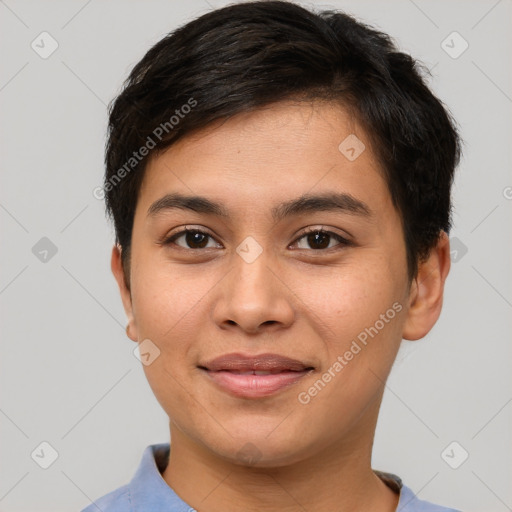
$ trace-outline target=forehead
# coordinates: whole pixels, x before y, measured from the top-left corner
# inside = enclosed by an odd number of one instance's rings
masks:
[[[141,206],[147,212],[153,202],[167,193],[178,192],[183,194],[207,196],[237,207],[248,203],[254,206],[270,203],[279,203],[306,194],[329,191],[347,193],[366,203],[380,203],[383,208],[390,197],[380,166],[373,152],[367,135],[355,118],[337,104],[326,102],[290,102],[282,102],[216,122],[181,139],[163,153],[151,159],[147,165],[140,195]]]
[[[320,100],[298,102],[288,100],[268,105],[248,112],[239,113],[229,118],[217,120],[205,127],[187,135],[172,145],[166,153],[170,152],[176,157],[193,146],[193,151],[201,156],[229,155],[233,160],[238,153],[240,159],[250,156],[251,152],[258,152],[259,162],[279,164],[289,158],[296,159],[302,154],[306,154],[316,147],[322,150],[325,156],[331,155],[340,156],[340,145],[347,137],[352,136],[351,140],[357,143],[360,152],[364,147],[359,143],[364,143],[367,161],[373,158],[373,152],[368,148],[369,142],[367,135],[355,117],[337,103]],[[351,161],[355,161],[354,155],[344,153]],[[245,162],[247,167],[250,163],[254,168],[258,162]],[[153,160],[158,160],[164,155],[160,155]]]

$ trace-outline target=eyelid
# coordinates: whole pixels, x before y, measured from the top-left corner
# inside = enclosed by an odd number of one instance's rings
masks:
[[[217,243],[219,243],[214,235],[203,227],[198,227],[190,225],[186,225],[180,227],[178,231],[172,232],[170,234],[166,234],[158,243],[165,246],[172,243],[172,241],[179,237],[184,235],[188,232],[200,233],[208,236],[213,239]],[[197,252],[197,249],[190,249]]]
[[[349,238],[352,236],[346,231],[346,236],[337,232],[332,230],[332,229],[322,225],[317,225],[315,226],[310,226],[299,232],[298,236],[299,238],[303,236],[311,233],[320,232],[328,234],[335,235],[349,242]]]
[[[334,250],[340,246],[352,246],[355,244],[349,238],[336,232],[329,229],[324,226],[315,226],[306,228],[297,235],[294,241],[291,245],[295,245],[301,239],[310,234],[319,232],[323,234],[329,235],[334,238],[339,242],[336,246],[326,249],[296,249],[300,250],[317,253],[328,252]]]
[[[348,238],[334,231],[328,229],[324,226],[311,226],[306,228],[297,234],[294,240],[288,247],[295,244],[307,235],[319,232],[323,234],[329,235],[337,240],[339,242],[336,246],[325,249],[297,249],[295,250],[319,253],[332,251],[333,250],[340,246],[351,246],[355,244]],[[184,235],[188,232],[200,233],[213,239],[218,244],[220,244],[214,235],[204,228],[189,225],[185,225],[175,232],[164,236],[162,240],[157,243],[164,246],[173,244],[175,239],[176,239]],[[174,244],[182,249],[197,252],[206,249],[211,249],[213,248],[191,249]]]

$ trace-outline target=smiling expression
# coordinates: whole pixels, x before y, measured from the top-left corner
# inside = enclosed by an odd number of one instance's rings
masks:
[[[174,428],[201,447],[230,460],[237,460],[242,446],[256,445],[263,465],[286,464],[336,446],[341,447],[372,435],[385,382],[402,339],[410,293],[402,224],[365,131],[340,107],[327,102],[307,103],[282,102],[216,124],[184,138],[148,162],[138,200],[133,227],[130,261],[130,293],[125,289],[122,296],[130,321],[130,334],[135,341],[149,340],[160,349],[160,356],[144,369],[151,387],[171,421],[171,435]],[[355,135],[366,147],[358,157],[351,161],[338,147],[349,135]],[[402,309],[379,329],[374,325],[395,303]],[[350,348],[366,328],[375,334],[356,352]],[[354,355],[341,368],[335,363],[351,349]],[[306,393],[318,383],[307,404],[297,399]]]

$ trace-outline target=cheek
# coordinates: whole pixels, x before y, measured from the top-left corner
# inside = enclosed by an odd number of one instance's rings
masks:
[[[316,285],[305,288],[301,292],[307,310],[313,311],[326,354],[320,378],[325,377],[324,381],[332,382],[327,393],[322,393],[326,400],[331,393],[343,399],[338,402],[346,405],[351,396],[365,403],[364,395],[368,399],[381,385],[379,378],[384,380],[389,372],[400,344],[405,310],[403,288],[400,275],[393,277],[393,272],[384,265],[375,264],[358,268],[351,266],[350,271],[337,273],[322,285],[322,281],[318,279],[310,281]]]
[[[329,269],[328,273],[323,270],[312,271],[307,274],[307,278],[301,277],[293,287],[294,293],[301,298],[300,303],[304,304],[304,315],[313,318],[319,327],[325,331],[324,335],[335,344],[339,344],[341,349],[346,341],[374,323],[396,302],[401,302],[404,296],[401,276],[377,259],[373,259],[369,264],[361,265],[351,264],[339,268]]]
[[[182,391],[182,385],[189,377],[189,372],[195,369],[193,362],[196,358],[190,353],[197,350],[198,332],[205,332],[202,327],[208,320],[208,293],[216,282],[213,273],[201,273],[191,265],[179,269],[164,262],[150,262],[149,258],[141,260],[146,262],[145,266],[138,265],[132,275],[132,289],[133,311],[139,341],[148,339],[158,347],[159,356],[149,365],[143,367],[149,383],[158,401],[167,411],[174,410],[172,404],[181,404],[186,398]]]
[[[148,265],[144,272],[140,271],[135,280],[133,290],[134,317],[139,340],[149,339],[158,347],[159,355],[152,363],[143,367],[148,382],[156,398],[164,410],[170,415],[172,411],[191,410],[190,399],[184,387],[188,381],[190,369],[190,351],[194,349],[194,343],[200,318],[205,315],[200,299],[207,292],[201,289],[198,282],[191,283],[173,271],[165,270],[161,267]]]
[[[298,397],[300,404],[305,404],[310,415],[323,419],[319,422],[327,432],[335,431],[342,425],[348,426],[356,422],[372,402],[378,398],[400,346],[404,307],[398,288],[390,275],[372,275],[370,271],[354,272],[350,275],[330,280],[330,290],[311,289],[306,304],[316,312],[321,321],[317,323],[326,334],[322,338],[326,352],[322,367],[315,381],[310,382],[308,387],[299,390],[302,394]]]
[[[167,343],[176,337],[177,333],[185,331],[194,333],[194,326],[197,326],[198,314],[201,308],[201,303],[211,286],[206,275],[200,274],[190,266],[182,269],[174,268],[161,263],[147,264],[143,268],[139,266],[137,274],[133,275],[132,286],[133,310],[139,338],[147,337]]]

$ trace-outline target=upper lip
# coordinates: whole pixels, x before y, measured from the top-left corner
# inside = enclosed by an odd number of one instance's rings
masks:
[[[199,365],[199,367],[212,371],[240,371],[242,372],[254,370],[259,371],[301,371],[313,369],[312,366],[298,360],[277,354],[267,353],[254,356],[237,353],[233,353],[223,355]]]

